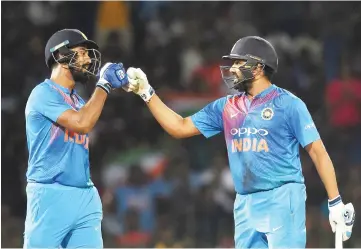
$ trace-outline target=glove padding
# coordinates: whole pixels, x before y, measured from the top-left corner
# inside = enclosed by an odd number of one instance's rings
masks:
[[[128,92],[132,91],[140,96],[145,102],[149,102],[151,98],[154,94],[155,92],[153,88],[151,87],[149,83],[146,74],[139,68],[135,68],[132,67],[128,68],[127,73],[129,84],[123,87],[124,90]]]
[[[333,233],[335,233],[337,228],[344,232],[342,232],[343,241],[344,241],[348,240],[351,236],[352,234],[352,230],[355,219],[355,213],[354,208],[352,203],[347,203],[349,204],[344,205],[340,196],[339,196],[334,199],[328,201],[329,211],[329,219],[330,223]]]
[[[119,88],[124,86],[128,84],[128,78],[122,63],[106,63],[101,69],[98,76],[99,78],[98,82],[97,82],[96,86],[101,88],[108,93],[110,93],[111,89]]]

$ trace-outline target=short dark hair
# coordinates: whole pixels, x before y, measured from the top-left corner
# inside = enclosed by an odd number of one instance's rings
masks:
[[[267,77],[268,80],[271,81],[273,76],[274,76],[274,70],[271,68],[265,65],[264,69],[264,73],[265,77]]]
[[[53,70],[57,67],[58,63],[54,62],[52,62],[51,65],[51,70]]]

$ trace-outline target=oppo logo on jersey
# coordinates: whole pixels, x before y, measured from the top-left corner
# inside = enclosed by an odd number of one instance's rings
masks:
[[[82,135],[75,132],[69,131],[67,128],[65,131],[64,138],[64,142],[71,142],[85,146],[83,147],[88,150],[89,141],[89,137],[86,135]]]
[[[264,138],[256,138],[242,137],[244,138],[232,139],[232,153],[243,152],[250,152],[248,151],[257,152],[268,152],[269,148],[267,142]],[[258,135],[264,137],[268,135],[269,134],[267,130],[263,129],[249,128],[245,128],[241,127],[243,128],[232,128],[229,133],[233,136],[239,135],[237,136],[241,138],[241,135],[249,136],[252,135]]]
[[[239,136],[243,134],[246,134],[247,136],[251,135],[255,135],[257,134],[262,136],[266,136],[268,135],[268,131],[264,129],[249,128],[245,128],[241,127],[243,128],[232,128],[230,131],[231,135],[233,136],[237,135]]]

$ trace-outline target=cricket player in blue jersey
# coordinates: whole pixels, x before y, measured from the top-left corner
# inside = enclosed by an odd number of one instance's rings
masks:
[[[128,83],[125,70],[121,64],[106,63],[99,72],[101,61],[97,43],[90,40],[79,30],[65,29],[55,33],[48,41],[45,50],[45,60],[47,65],[51,70],[51,77],[38,85],[33,89],[28,99],[25,110],[27,142],[29,153],[26,194],[27,194],[27,208],[24,237],[24,248],[102,248],[103,244],[101,232],[102,206],[99,194],[90,178],[89,165],[89,133],[99,118],[107,96],[113,88],[120,88]],[[79,96],[74,88],[76,82],[87,84],[92,82],[96,83],[96,87],[90,99],[87,103]]]
[[[138,68],[128,68],[127,73],[130,84],[125,89],[141,96],[160,125],[171,135],[176,138],[184,138],[202,134],[208,138],[223,131],[228,152],[230,168],[235,186],[236,196],[234,205],[235,243],[236,248],[305,248],[306,244],[305,210],[306,192],[299,154],[299,145],[306,149],[314,163],[327,191],[329,201],[330,223],[334,233],[338,228],[342,230],[343,240],[350,239],[354,218],[354,210],[351,203],[344,205],[338,190],[334,168],[310,114],[304,102],[293,94],[271,83],[271,78],[278,68],[278,58],[275,50],[269,42],[259,37],[252,36],[242,38],[235,43],[229,55],[223,57],[225,64],[221,66],[222,78],[230,88],[238,90],[238,94],[223,97],[214,101],[192,116],[184,118],[167,107],[155,93],[150,85],[144,72]]]

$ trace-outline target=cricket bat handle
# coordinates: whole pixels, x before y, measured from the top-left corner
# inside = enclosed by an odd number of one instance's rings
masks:
[[[340,226],[336,226],[335,239],[335,248],[338,249],[343,249],[343,234],[342,227]]]

